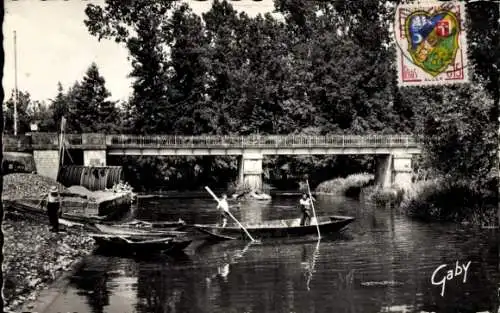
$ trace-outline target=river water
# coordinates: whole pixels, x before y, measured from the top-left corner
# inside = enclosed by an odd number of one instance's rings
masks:
[[[46,312],[108,312],[113,313],[136,312],[186,312],[199,313],[226,312],[231,313],[264,312],[350,312],[498,312],[499,266],[499,242],[496,230],[471,230],[454,225],[428,224],[410,220],[395,209],[364,204],[358,201],[341,197],[320,196],[316,205],[318,215],[331,214],[355,216],[356,220],[343,234],[324,239],[318,243],[311,238],[288,240],[269,240],[250,245],[242,240],[208,245],[194,241],[184,256],[148,260],[92,255],[86,258],[82,269],[73,276],[67,289],[58,296]],[[213,199],[149,199],[140,201],[136,217],[147,220],[169,220],[181,218],[187,222],[206,223],[214,222],[217,216]],[[235,216],[242,221],[253,222],[270,219],[298,217],[297,196],[279,196],[268,202],[241,203],[240,210],[233,210]],[[442,285],[432,285],[431,280],[434,271],[443,264],[448,266],[437,271],[435,279],[438,283],[453,269],[452,274],[457,276],[447,280],[442,297]],[[460,265],[471,262],[464,277],[465,270],[455,270],[457,260]]]

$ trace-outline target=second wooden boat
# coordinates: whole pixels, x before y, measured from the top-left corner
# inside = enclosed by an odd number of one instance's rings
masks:
[[[128,253],[130,252],[148,254],[157,252],[170,253],[183,251],[192,241],[188,239],[181,239],[169,237],[163,238],[148,239],[143,237],[111,235],[107,234],[89,234],[100,248],[101,248]]]
[[[185,236],[189,233],[186,232],[170,230],[152,230],[135,228],[120,226],[119,227],[115,226],[100,224],[96,224],[92,225],[100,232],[104,234],[112,235],[125,236],[138,236],[161,237],[172,237]]]

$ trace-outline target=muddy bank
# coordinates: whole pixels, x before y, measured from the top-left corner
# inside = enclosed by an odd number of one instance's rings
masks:
[[[19,173],[5,175],[3,178],[2,200],[29,199],[40,198],[46,194],[47,194],[51,186],[58,186],[60,191],[65,191],[65,187],[59,183],[52,179],[35,174]]]
[[[50,232],[48,223],[25,216],[10,216],[3,222],[4,242],[4,295],[5,311],[17,311],[22,305],[35,300],[41,290],[45,289],[61,275],[71,269],[74,264],[83,256],[89,254],[93,249],[93,241],[82,230],[74,229],[69,229],[65,232],[55,233]]]
[[[2,226],[4,237],[4,260],[3,264],[4,280],[4,296],[5,312],[14,312],[20,310],[21,306],[36,299],[40,291],[45,289],[63,273],[71,269],[74,264],[79,261],[81,257],[90,253],[93,249],[93,241],[81,230],[75,228],[69,229],[65,232],[57,233],[50,232],[47,216],[41,215],[22,214],[13,212],[7,212]],[[58,185],[61,191],[66,191],[64,187],[51,179],[34,174],[17,173],[4,176],[2,200],[14,200],[39,199],[48,192],[51,186]],[[80,202],[89,202],[81,198]]]

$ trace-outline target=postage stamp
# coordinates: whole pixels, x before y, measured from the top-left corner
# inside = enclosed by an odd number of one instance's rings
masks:
[[[394,29],[397,48],[398,85],[402,87],[409,86],[442,85],[448,84],[467,83],[469,79],[467,61],[467,50],[465,22],[465,7],[463,2],[454,1],[450,2],[426,1],[419,1],[415,3],[400,5],[397,9]]]

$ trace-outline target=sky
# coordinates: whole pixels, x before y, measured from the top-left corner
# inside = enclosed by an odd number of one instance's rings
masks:
[[[104,0],[71,0],[67,1],[57,0],[44,1],[36,0],[5,0],[4,39],[5,58],[3,86],[7,99],[15,85],[14,30],[17,37],[17,56],[18,90],[30,92],[32,100],[47,101],[55,97],[57,93],[57,84],[60,80],[65,90],[82,79],[89,65],[94,62],[98,65],[101,75],[106,79],[106,86],[112,95],[111,100],[126,100],[132,92],[131,81],[128,76],[131,70],[130,62],[127,60],[128,52],[123,46],[108,40],[99,41],[89,34],[83,22],[85,18],[84,9],[88,3],[99,4],[104,4]],[[238,11],[243,11],[252,16],[259,14],[274,11],[273,0],[265,0],[258,2],[250,0],[230,1],[234,8]],[[195,13],[200,14],[208,10],[211,6],[212,1],[183,0],[189,3]]]

